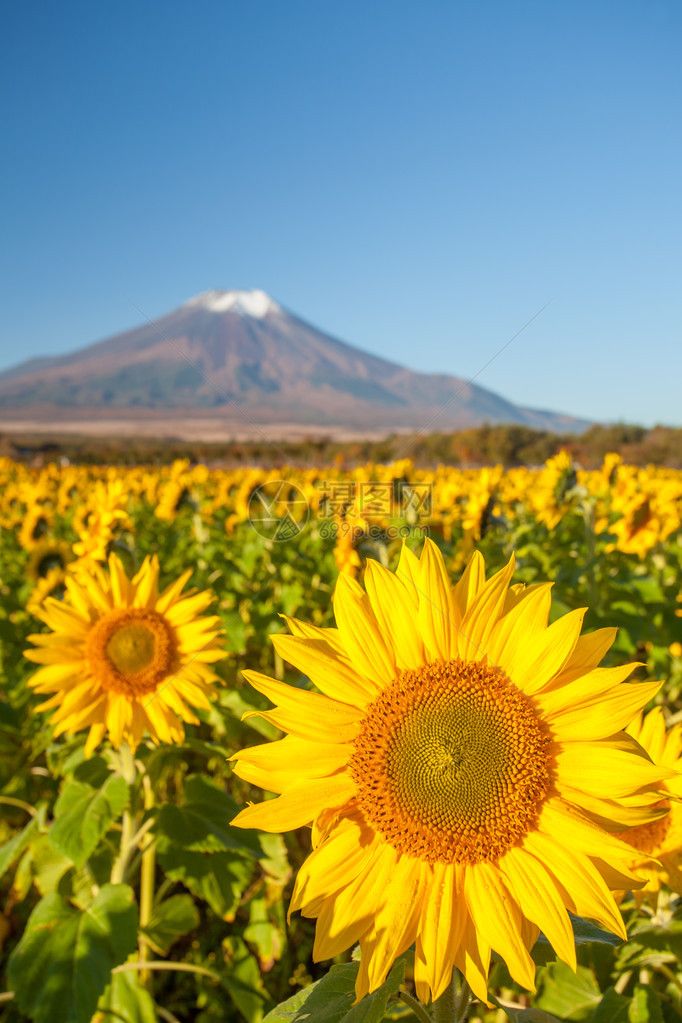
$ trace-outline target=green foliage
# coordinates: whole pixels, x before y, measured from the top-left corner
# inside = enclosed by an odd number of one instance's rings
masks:
[[[200,917],[192,899],[189,895],[179,894],[173,896],[157,905],[153,911],[150,921],[141,929],[151,947],[158,955],[167,956],[171,948],[179,938],[196,929],[199,925]]]
[[[589,1018],[601,999],[600,989],[591,971],[584,967],[579,966],[576,974],[564,963],[556,962],[545,967],[540,975],[535,1006],[561,1019],[581,1021]]]
[[[58,1018],[65,1023],[89,1023],[99,999],[109,982],[112,969],[123,962],[136,946],[137,914],[133,891],[126,885],[106,885],[99,892],[87,910],[76,909],[56,893],[44,897],[30,916],[23,936],[10,958],[8,976],[20,1007],[37,1023],[52,1023]]]
[[[100,786],[96,787],[67,778],[54,808],[54,821],[49,834],[51,844],[57,852],[71,859],[75,866],[80,867],[88,860],[112,822],[120,816],[128,801],[128,786],[122,777],[110,774]]]
[[[395,964],[381,987],[355,1004],[355,983],[359,966],[359,962],[354,962],[333,966],[322,979],[305,988],[278,1006],[265,1017],[264,1023],[378,1023],[383,1018],[389,999],[396,995],[404,979],[406,964],[405,957],[401,957]]]
[[[312,957],[314,922],[297,914],[285,921],[293,880],[312,843],[308,828],[286,835],[258,835],[229,825],[239,809],[265,795],[233,774],[228,758],[242,747],[278,738],[278,730],[259,716],[241,717],[270,703],[246,684],[240,672],[249,667],[306,689],[312,683],[274,656],[269,634],[284,631],[283,612],[320,626],[333,625],[331,596],[337,576],[332,539],[313,518],[306,530],[287,542],[268,541],[243,521],[227,529],[225,510],[218,504],[207,513],[196,493],[187,493],[172,521],[161,521],[149,503],[130,504],[130,525],[117,534],[115,547],[132,573],[147,554],[159,554],[164,584],[192,566],[191,587],[213,589],[229,655],[217,668],[223,683],[180,745],[156,747],[144,739],[135,754],[134,780],[124,774],[120,755],[104,740],[94,757],[84,760],[84,735],[55,737],[26,681],[36,668],[21,657],[29,635],[44,628],[25,608],[33,587],[26,580],[27,555],[10,529],[0,529],[0,960],[8,1023],[88,1023],[96,1010],[95,1022],[152,1023],[162,1010],[194,1023],[376,1023],[383,1018],[415,1023],[415,1014],[397,995],[415,991],[409,955],[397,963],[382,988],[353,1006],[357,962],[314,963]],[[673,715],[682,713],[682,659],[670,648],[681,638],[682,545],[675,535],[640,557],[609,548],[614,535],[594,532],[594,503],[569,473],[557,485],[566,508],[551,531],[522,505],[500,513],[491,499],[481,521],[480,548],[492,573],[516,551],[519,582],[556,581],[552,617],[587,604],[586,629],[617,625],[618,638],[605,664],[641,659],[639,676],[666,680],[659,698]],[[542,935],[531,952],[538,967],[536,997],[519,988],[499,960],[491,973],[492,1009],[474,1002],[472,1020],[501,1023],[503,1011],[515,1023],[551,1023],[552,1018],[580,1023],[670,1023],[682,1019],[682,910],[671,900],[654,918],[626,900],[623,908],[631,939],[625,943],[585,920],[572,918],[580,970],[574,975]],[[556,450],[558,439],[519,427],[420,438],[416,449],[426,460],[451,462],[541,460]],[[654,434],[623,429],[605,437],[597,431],[571,440],[572,450],[586,462],[613,438],[645,454]],[[434,520],[429,527],[453,575],[462,562],[463,526],[456,517],[450,525]],[[384,534],[363,540],[359,552],[395,568],[401,540]],[[318,464],[343,450],[350,461],[363,462],[371,448],[312,443],[299,449]],[[73,509],[55,520],[55,533],[73,543]],[[678,440],[657,436],[658,451],[671,465]],[[141,973],[141,957],[158,958],[167,968]],[[383,442],[384,458],[406,442],[403,437]],[[254,449],[243,445],[237,458],[249,459]]]

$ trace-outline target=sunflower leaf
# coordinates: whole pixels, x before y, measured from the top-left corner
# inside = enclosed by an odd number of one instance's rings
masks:
[[[650,985],[637,984],[634,989],[633,996],[629,1005],[628,1018],[631,1023],[663,1023],[663,1017],[660,999],[657,992]]]
[[[519,1007],[508,1004],[501,1001],[489,993],[488,998],[512,1020],[512,1023],[559,1023],[558,1018],[546,1012],[534,1007],[528,1008]]]
[[[630,969],[636,966],[673,962],[682,958],[682,920],[672,920],[667,923],[633,930],[629,942],[620,949],[615,965],[617,969]]]
[[[195,929],[199,924],[199,914],[190,895],[180,894],[171,897],[155,907],[149,922],[143,929],[144,934],[155,952],[160,955],[167,955],[173,944],[182,936]]]
[[[104,1014],[102,1023],[106,1023],[109,1018],[120,1023],[156,1023],[157,1016],[153,1000],[148,992],[141,984],[138,972],[129,971],[113,974],[110,983],[98,1002],[98,1012]]]
[[[603,997],[600,1002],[596,1007],[589,1023],[625,1023],[628,1019],[631,999],[617,992],[614,987],[609,987],[604,993]]]
[[[122,777],[110,773],[98,788],[69,778],[65,784],[55,806],[55,820],[49,832],[50,843],[57,852],[70,858],[77,867],[83,866],[111,824],[122,812],[128,801],[128,786]]]
[[[251,879],[253,872],[253,861],[236,854],[227,852],[207,854],[179,847],[173,842],[161,837],[157,844],[158,860],[168,879],[182,883],[196,896],[207,902],[222,920],[233,920],[243,894]]]
[[[617,946],[623,944],[623,939],[596,926],[583,918],[569,913],[574,934],[574,939],[576,947],[589,944],[602,944],[612,946]],[[557,959],[557,954],[545,935],[541,933],[531,951],[531,955],[536,965],[543,966]]]
[[[0,848],[0,878],[7,869],[18,859],[23,852],[44,827],[46,807],[42,805],[22,830]]]
[[[110,980],[112,969],[123,962],[135,948],[137,937],[137,913],[132,890],[127,885],[106,885],[102,887],[87,910],[77,910],[56,893],[45,896],[31,913],[23,936],[9,959],[8,980],[15,993],[20,1010],[30,1016],[34,1023],[53,1023],[57,1006],[60,1023],[89,1023],[101,996]]]
[[[262,1023],[335,1023],[378,1023],[384,1016],[389,999],[396,995],[405,975],[406,960],[403,955],[397,960],[383,985],[370,994],[365,996],[355,1006],[355,984],[360,962],[354,962],[332,966],[326,976],[298,992],[271,1011]]]
[[[263,984],[261,974],[257,960],[249,951],[243,940],[235,935],[223,940],[222,947],[226,962],[229,966],[222,976],[222,983],[247,1023],[260,1023],[270,1002],[269,996]]]
[[[539,977],[538,994],[535,1000],[536,1007],[561,1019],[581,1021],[587,1019],[601,1000],[601,992],[591,971],[579,965],[576,973],[564,962],[554,962],[544,968]]]
[[[263,855],[256,832],[232,828],[229,823],[237,814],[239,807],[230,795],[203,776],[195,775],[187,779],[182,806],[165,804],[158,809],[156,831],[181,848],[201,853],[231,850],[239,851],[243,855],[258,858]]]

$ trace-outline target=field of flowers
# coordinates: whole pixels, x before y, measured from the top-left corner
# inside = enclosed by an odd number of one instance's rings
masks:
[[[0,1011],[4,1020],[58,1023],[244,1020],[248,1023],[378,1023],[382,1018],[459,1023],[468,1013],[488,1020],[658,1023],[682,1018],[682,759],[682,471],[626,465],[613,453],[598,471],[581,470],[564,451],[539,468],[421,469],[409,461],[353,467],[214,470],[182,460],[164,468],[24,464],[0,458]],[[485,799],[485,826],[446,822],[431,759],[415,769],[403,753],[431,741],[444,720],[496,766],[507,787],[487,793],[487,777],[471,775],[472,792],[452,788],[469,823]],[[397,735],[393,777],[406,785],[385,812],[381,759]],[[452,703],[465,686],[481,700],[453,718]],[[561,802],[553,832],[542,823],[552,801]],[[436,693],[434,705],[410,702],[415,691]],[[383,671],[391,701],[369,685]]]

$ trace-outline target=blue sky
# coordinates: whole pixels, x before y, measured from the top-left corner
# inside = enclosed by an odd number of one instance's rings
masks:
[[[680,179],[682,163],[682,7],[677,0],[578,2],[395,0],[291,0],[76,3],[11,4],[4,15],[0,72],[6,104],[2,199],[0,369],[29,356],[71,350],[141,322],[134,304],[154,318],[207,288],[263,288],[281,303],[335,336],[414,368],[471,377],[548,301],[550,305],[476,380],[515,402],[597,419],[682,425],[682,217]]]

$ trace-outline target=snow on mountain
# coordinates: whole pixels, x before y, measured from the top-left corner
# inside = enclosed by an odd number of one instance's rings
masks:
[[[240,315],[260,319],[269,314],[280,311],[279,305],[263,291],[258,289],[246,290],[231,290],[227,291],[215,289],[204,292],[192,298],[183,305],[187,307],[201,308],[213,312],[220,313],[232,311]]]

